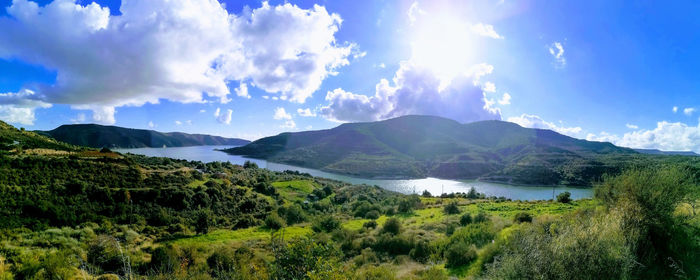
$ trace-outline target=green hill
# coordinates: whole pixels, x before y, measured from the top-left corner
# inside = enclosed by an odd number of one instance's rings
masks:
[[[146,147],[160,147],[164,146],[171,147],[193,146],[206,145],[245,145],[251,141],[240,139],[198,134],[189,134],[178,132],[164,133],[151,130],[133,129],[114,126],[107,126],[92,124],[76,124],[74,125],[63,125],[55,129],[48,131],[37,131],[37,132],[64,142],[76,145],[100,148],[101,147],[137,148]]]
[[[282,134],[257,140],[247,145],[225,150],[229,153],[358,176],[386,178],[390,177],[413,178],[425,176],[460,179],[479,179],[514,183],[588,185],[605,173],[618,171],[623,162],[639,154],[631,149],[618,147],[610,143],[585,141],[562,135],[549,130],[524,128],[516,124],[499,121],[485,121],[463,124],[444,118],[429,116],[404,116],[397,118],[375,122],[343,124],[333,129]]]

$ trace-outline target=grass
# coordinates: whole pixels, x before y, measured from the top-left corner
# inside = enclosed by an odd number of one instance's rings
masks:
[[[273,182],[272,186],[276,188],[283,197],[288,200],[302,200],[306,198],[309,193],[310,195],[316,186],[313,181],[307,180],[294,180],[288,181]]]
[[[231,243],[269,239],[272,233],[271,230],[261,227],[252,227],[250,228],[236,230],[218,229],[205,234],[178,239],[170,242],[173,244],[182,245],[205,245],[214,244]],[[280,229],[284,231],[285,238],[288,238],[307,235],[307,234],[312,233],[310,227],[295,226],[291,226]]]

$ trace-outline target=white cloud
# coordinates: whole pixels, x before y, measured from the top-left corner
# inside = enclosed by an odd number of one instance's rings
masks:
[[[503,39],[504,37],[500,35],[495,31],[493,26],[488,24],[478,23],[477,24],[471,25],[471,31],[481,36],[489,37],[495,39]]]
[[[508,105],[510,104],[511,96],[509,93],[504,93],[502,97],[498,102],[501,105]]]
[[[122,1],[119,15],[110,15],[109,9],[94,3],[84,6],[69,0],[55,1],[42,6],[26,0],[15,0],[7,10],[8,15],[0,18],[0,58],[19,59],[57,71],[56,84],[34,85],[37,95],[33,99],[55,104],[67,104],[79,109],[94,110],[93,119],[103,123],[114,123],[114,107],[127,106],[140,106],[146,103],[157,103],[162,99],[183,103],[203,102],[206,96],[225,102],[230,91],[226,84],[229,80],[249,81],[251,85],[271,93],[279,94],[290,101],[303,102],[316,91],[327,76],[335,74],[337,69],[349,63],[347,57],[357,51],[353,43],[337,44],[334,35],[339,30],[342,20],[339,15],[328,13],[324,7],[316,5],[307,11],[289,3],[271,7],[265,2],[257,9],[244,8],[240,15],[229,14],[217,0],[182,0]],[[34,117],[32,111],[19,107],[25,114],[25,121]],[[11,108],[3,105],[3,111],[9,112]]]
[[[678,107],[677,106],[673,106],[672,111],[673,113],[677,113],[678,109]]]
[[[192,125],[192,121],[191,120],[187,120],[185,123],[188,125]]]
[[[224,124],[228,125],[231,123],[232,117],[232,112],[234,112],[230,109],[227,109],[225,113],[222,113],[220,109],[221,108],[217,108],[214,114],[214,116],[218,122]]]
[[[277,107],[274,112],[273,118],[276,120],[280,120],[284,119],[291,120],[292,118],[291,114],[287,113],[285,109],[281,107]]]
[[[422,15],[420,14],[425,14],[425,11],[419,8],[418,3],[417,1],[414,1],[409,8],[408,12],[407,13],[410,23],[412,24],[417,20],[417,16]]]
[[[309,125],[304,128],[307,130],[311,130],[312,129],[312,125]]]
[[[280,127],[288,129],[292,129],[296,128],[296,123],[292,120],[286,120],[284,124],[280,126]]]
[[[383,69],[387,67],[386,66],[385,63],[378,63],[380,64],[375,64],[374,66],[375,68],[379,68]]]
[[[263,96],[262,97],[262,98],[267,100],[267,99],[271,98],[269,96],[265,95]]]
[[[571,127],[559,126],[551,122],[547,122],[540,117],[536,115],[522,114],[521,116],[508,118],[507,121],[515,123],[525,127],[531,128],[546,129],[552,130],[562,134],[574,137],[577,137],[584,130],[580,127]]]
[[[599,134],[589,134],[586,140],[601,141],[608,141],[620,146],[635,148],[656,149],[667,151],[689,151],[700,152],[700,124],[697,126],[691,126],[684,123],[677,122],[673,123],[665,121],[657,122],[656,128],[652,129],[642,129],[635,131],[626,133],[620,136],[603,132]]]
[[[207,111],[204,109],[199,110],[200,113],[204,113]]]
[[[37,95],[33,91],[25,89],[15,93],[0,93],[0,120],[1,120],[11,123],[17,123],[25,125],[33,125],[36,119],[35,110],[39,108],[48,108],[52,106],[51,104],[35,99]]]
[[[237,96],[246,98],[250,99],[251,97],[248,92],[248,88],[246,83],[242,82],[241,82],[239,86],[239,87],[234,90]]]
[[[71,118],[71,122],[75,124],[80,123],[84,123],[86,119],[86,117],[84,113],[81,113],[77,114],[76,118],[72,119]]]
[[[685,108],[683,111],[684,114],[688,116],[690,116],[697,110],[694,108]]]
[[[554,58],[556,62],[556,66],[559,67],[564,67],[566,64],[566,59],[564,56],[564,50],[563,45],[559,42],[553,42],[549,47],[549,52]]]
[[[326,118],[333,121],[371,121],[413,114],[435,115],[449,118],[464,122],[488,119],[500,119],[500,111],[492,106],[484,96],[477,78],[492,71],[493,67],[489,65],[477,65],[468,72],[471,76],[462,75],[451,80],[443,87],[439,78],[429,69],[404,61],[395,75],[391,83],[383,78],[376,86],[374,95],[370,96],[348,92],[339,88],[328,92],[326,96],[327,105],[320,109],[320,113]]]
[[[316,115],[316,113],[312,111],[311,110],[310,108],[302,109],[300,107],[297,111],[298,115],[304,117],[315,117]]]
[[[494,83],[490,82],[485,82],[482,87],[482,90],[486,92],[496,92],[496,88]]]
[[[636,129],[640,128],[636,125],[632,124],[627,123],[629,124],[626,124],[626,127],[630,129]]]
[[[156,125],[151,121],[148,122],[148,127],[152,129],[156,127]]]
[[[174,122],[176,126],[178,126],[182,125],[182,122],[178,120],[177,120]]]

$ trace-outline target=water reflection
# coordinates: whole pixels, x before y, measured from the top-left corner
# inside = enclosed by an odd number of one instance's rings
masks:
[[[432,195],[454,192],[466,192],[472,187],[488,196],[502,196],[507,198],[525,200],[542,200],[551,199],[560,193],[566,191],[570,192],[573,199],[592,197],[592,189],[564,187],[536,186],[521,186],[475,181],[448,180],[435,178],[396,180],[365,179],[330,173],[319,170],[276,163],[227,154],[216,150],[228,148],[233,146],[193,146],[191,147],[152,148],[120,149],[115,150],[124,153],[128,152],[141,155],[208,162],[219,161],[242,165],[246,161],[254,162],[261,167],[276,171],[293,170],[311,174],[312,176],[323,177],[343,181],[354,184],[376,185],[383,188],[404,193],[420,193],[427,189]]]

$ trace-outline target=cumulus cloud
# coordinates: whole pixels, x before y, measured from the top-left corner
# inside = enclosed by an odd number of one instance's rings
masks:
[[[178,126],[182,125],[182,122],[178,120],[177,120],[174,122],[176,126]]]
[[[556,62],[556,66],[559,67],[564,67],[566,64],[566,59],[564,56],[564,50],[563,45],[559,42],[555,42],[550,45],[548,49],[550,54],[553,56]]]
[[[443,85],[441,80],[429,69],[404,60],[395,75],[391,83],[383,78],[375,87],[375,94],[370,96],[349,92],[339,88],[328,92],[326,96],[327,105],[320,109],[321,115],[330,120],[342,122],[347,121],[372,121],[412,114],[437,115],[465,122],[488,119],[500,119],[500,111],[492,107],[492,103],[487,101],[478,78],[492,71],[493,67],[489,65],[477,65],[468,72],[469,76],[463,75],[451,79],[447,84]]]
[[[1,120],[11,123],[17,123],[25,125],[33,125],[36,119],[35,114],[35,110],[41,108],[49,108],[53,105],[36,99],[36,95],[33,91],[25,89],[15,93],[0,93],[0,120]]]
[[[73,119],[71,119],[71,122],[75,124],[80,123],[82,123],[86,121],[86,115],[84,113],[80,113]]]
[[[281,107],[277,107],[274,112],[273,118],[276,120],[282,120],[284,119],[291,120],[292,118],[291,114],[287,113],[285,109]]]
[[[677,106],[673,106],[672,111],[673,113],[677,113],[678,109],[678,107]]]
[[[536,115],[522,114],[521,116],[508,118],[507,121],[515,123],[525,127],[531,128],[546,129],[552,130],[562,134],[574,137],[578,136],[583,130],[581,127],[571,127],[559,126],[554,123],[543,120],[542,118]]]
[[[509,93],[504,93],[502,97],[498,102],[501,105],[508,105],[510,104],[511,96]]]
[[[627,123],[629,124],[626,124],[626,127],[630,129],[636,129],[640,128],[636,125],[632,124]]]
[[[31,86],[37,93],[34,99],[47,103],[71,105],[75,108],[94,110],[93,120],[105,123],[114,123],[114,106],[140,106],[146,103],[157,103],[162,99],[186,103],[204,101],[206,96],[226,102],[230,92],[226,81],[245,81],[267,92],[281,95],[285,101],[303,102],[316,91],[327,76],[335,74],[338,68],[349,63],[348,59],[357,49],[353,43],[337,43],[334,36],[343,21],[339,15],[327,12],[325,8],[317,5],[307,10],[288,3],[273,7],[265,2],[257,9],[245,8],[240,15],[229,14],[217,0],[184,0],[122,1],[119,15],[110,15],[109,9],[94,3],[84,6],[70,0],[54,1],[43,6],[27,0],[15,0],[7,10],[8,16],[0,18],[0,58],[16,58],[57,71],[56,84]],[[24,107],[18,107],[26,113],[25,120],[33,118],[33,112]],[[17,109],[3,105],[3,112]],[[240,87],[236,94],[241,95],[244,91]]]
[[[242,82],[241,82],[239,86],[239,87],[234,90],[237,96],[246,98],[250,99],[251,97],[248,92],[248,88],[246,83]]]
[[[220,109],[221,108],[217,108],[214,114],[214,116],[218,122],[224,124],[228,125],[231,123],[232,117],[232,112],[234,112],[230,109],[227,109],[225,113],[222,113]]]
[[[316,113],[312,111],[312,110],[308,108],[304,109],[299,108],[297,111],[298,115],[304,117],[315,117],[316,115]]]
[[[156,125],[151,121],[148,122],[148,127],[152,129],[156,127]]]
[[[475,24],[471,25],[471,31],[478,35],[488,37],[495,39],[503,39],[504,37],[498,34],[495,30],[493,26],[493,25],[486,24],[480,23]]]
[[[696,110],[695,108],[685,108],[683,111],[683,113],[687,116],[691,116]]]
[[[626,133],[620,136],[603,132],[596,134],[588,134],[586,140],[599,141],[605,141],[613,143],[617,145],[634,148],[657,149],[667,151],[689,151],[700,152],[700,125],[694,126],[679,122],[674,123],[665,121],[660,121],[654,129],[643,129]]]

